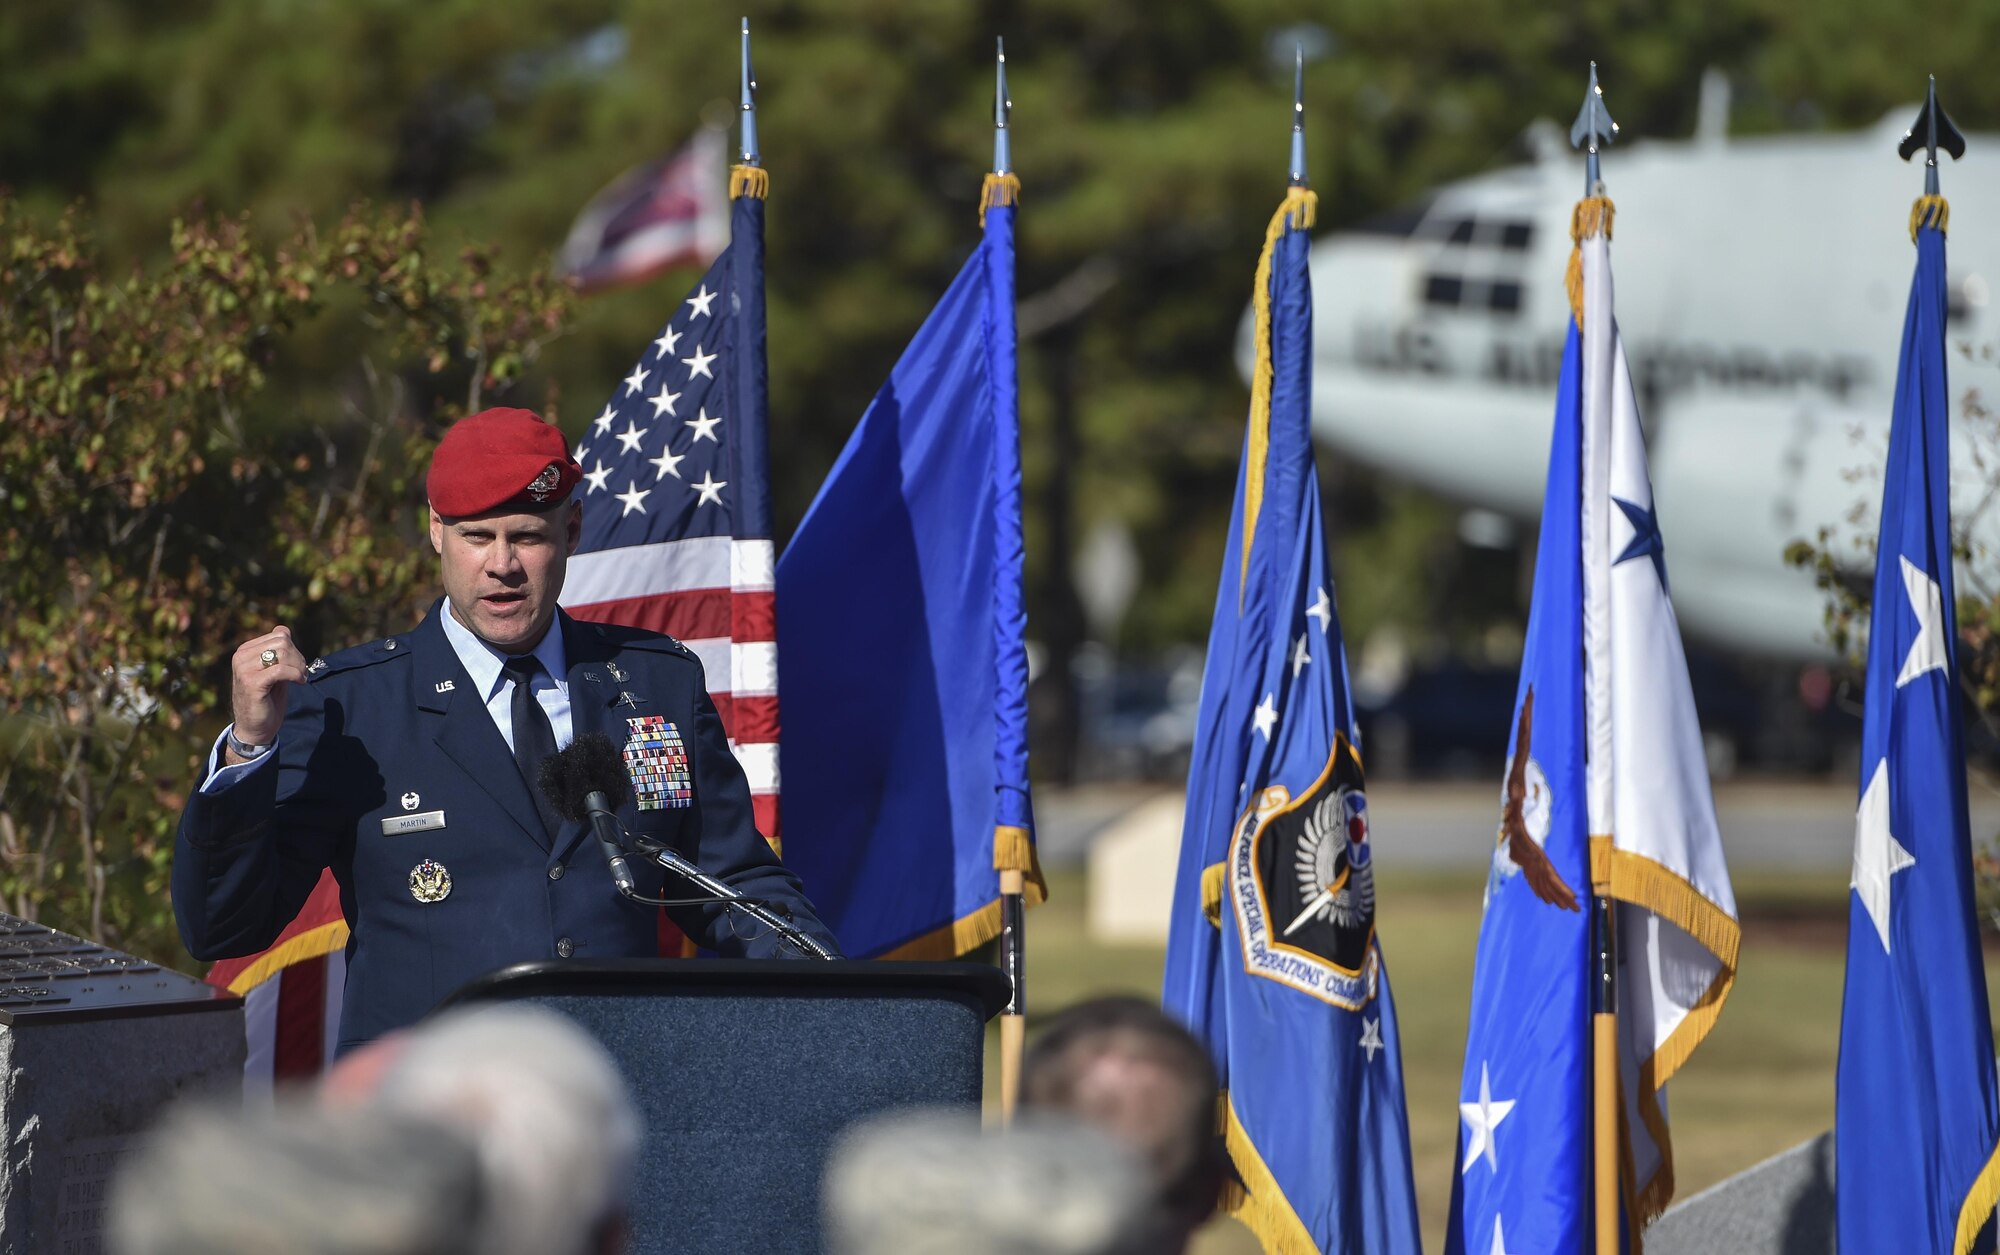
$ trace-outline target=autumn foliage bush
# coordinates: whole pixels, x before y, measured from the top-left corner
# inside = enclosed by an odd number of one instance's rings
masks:
[[[0,908],[163,960],[182,961],[166,892],[174,819],[208,746],[226,719],[226,659],[236,640],[280,621],[308,651],[334,648],[407,626],[436,585],[423,530],[422,472],[442,427],[459,414],[524,392],[540,350],[563,329],[569,294],[543,272],[502,275],[488,250],[434,253],[420,213],[355,210],[325,233],[304,222],[284,241],[259,240],[244,219],[176,220],[164,263],[115,274],[79,210],[47,223],[0,199],[0,652]]]

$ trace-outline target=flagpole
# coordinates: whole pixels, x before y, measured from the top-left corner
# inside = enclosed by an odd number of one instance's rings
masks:
[[[1596,1255],[1620,1255],[1620,1164],[1622,1144],[1620,1133],[1620,1079],[1614,905],[1601,884],[1594,884],[1592,903],[1592,1079],[1593,1212]],[[1585,202],[1602,196],[1599,144],[1611,142],[1618,129],[1602,99],[1596,64],[1591,62],[1585,100],[1571,131],[1572,145],[1586,150]],[[1572,296],[1580,312],[1582,286],[1580,269],[1570,277]]]
[[[756,121],[755,98],[755,81],[752,69],[750,28],[748,19],[745,15],[741,20],[740,95],[741,133],[740,164],[749,167],[760,166],[760,157]]]
[[[1010,998],[1000,1017],[1001,1122],[1010,1124],[1018,1102],[1022,1062],[1025,1045],[1025,872],[1017,866],[999,869],[1002,968],[1009,982]],[[988,181],[1005,180],[1012,172],[1008,125],[1010,105],[1007,91],[1004,40],[996,37],[996,62],[993,171]],[[996,848],[1008,834],[996,830]]]

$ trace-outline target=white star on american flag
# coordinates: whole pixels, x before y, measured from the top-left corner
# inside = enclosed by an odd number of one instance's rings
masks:
[[[664,357],[675,352],[680,333],[674,332],[670,327],[663,330],[662,335],[653,342],[656,356]]]
[[[663,449],[661,455],[648,461],[656,468],[656,482],[668,475],[672,475],[676,478],[682,478],[677,466],[686,456],[673,454],[670,449]]]
[[[684,303],[693,307],[693,312],[689,317],[702,316],[710,315],[710,306],[719,293],[709,291],[704,282],[695,296],[688,298]]]
[[[621,516],[634,512],[645,513],[644,502],[651,490],[641,490],[637,488],[636,481],[630,481],[627,492],[614,495],[624,506]]]
[[[709,365],[719,356],[713,353],[704,354],[701,345],[697,344],[692,356],[680,360],[689,367],[689,379],[699,376],[714,378]]]
[[[693,440],[697,441],[705,438],[713,442],[720,443],[713,429],[723,421],[720,416],[711,418],[706,414],[704,405],[700,410],[697,418],[688,422],[694,433]]]
[[[624,380],[627,396],[637,394],[642,390],[646,378],[650,372],[646,369],[635,366],[634,372]]]
[[[608,433],[615,416],[615,408],[608,402],[603,411],[594,421],[595,428],[598,434]]]
[[[1307,650],[1307,636],[1303,633],[1296,641],[1292,656],[1292,669],[1295,680],[1302,671],[1304,666],[1310,663],[1312,659]]]
[[[703,480],[693,485],[700,495],[697,504],[721,504],[721,489],[727,486],[727,481],[717,481],[713,479],[712,472],[705,472]]]
[[[600,459],[592,471],[586,473],[584,478],[590,483],[587,492],[608,491],[607,484],[610,473]]]
[[[628,426],[625,432],[618,433],[616,437],[626,452],[639,452],[643,438],[650,430],[637,428],[635,422],[628,422]]]
[[[668,417],[677,417],[676,403],[682,394],[671,392],[664,383],[658,392],[650,399],[656,419],[664,415]]]

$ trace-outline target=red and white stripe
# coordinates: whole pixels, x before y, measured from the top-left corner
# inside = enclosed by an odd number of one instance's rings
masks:
[[[299,912],[271,946],[254,955],[217,962],[206,975],[208,984],[244,997],[246,1046],[245,1099],[268,1101],[277,1085],[315,1079],[331,1064],[339,1035],[349,929],[341,909],[338,887],[330,872],[325,872]]]
[[[691,538],[578,554],[570,559],[562,597],[565,609],[578,618],[644,628],[676,637],[698,657],[730,744],[747,777],[758,829],[776,846],[779,840],[778,700],[775,619],[774,546],[770,540],[717,536]]]

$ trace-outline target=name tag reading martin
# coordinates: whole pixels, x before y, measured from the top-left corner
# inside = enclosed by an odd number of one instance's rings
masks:
[[[445,813],[441,809],[421,813],[389,816],[381,819],[381,830],[384,836],[400,835],[445,827]]]

